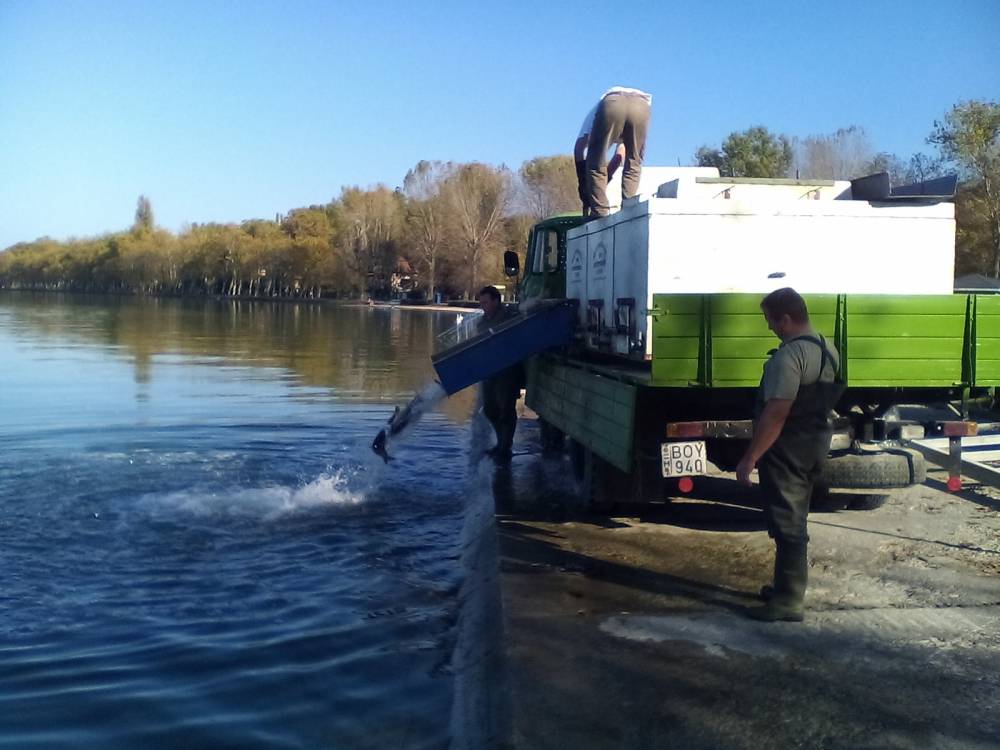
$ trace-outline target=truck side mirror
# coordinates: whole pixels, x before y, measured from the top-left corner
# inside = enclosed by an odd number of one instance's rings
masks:
[[[515,251],[505,251],[504,256],[504,273],[509,277],[516,277],[520,272],[519,257]]]

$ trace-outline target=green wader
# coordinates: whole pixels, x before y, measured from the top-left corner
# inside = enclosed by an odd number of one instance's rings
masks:
[[[481,392],[483,412],[496,433],[497,445],[490,453],[499,459],[505,461],[511,457],[517,418],[516,403],[525,380],[525,371],[522,363],[518,363],[497,373],[491,377],[481,381]],[[480,333],[484,333],[512,319],[517,314],[503,306],[492,318],[484,318],[479,322],[478,329]]]
[[[801,620],[808,577],[807,548],[808,543],[807,518],[813,486],[820,474],[830,446],[831,431],[828,416],[843,391],[843,386],[835,382],[834,362],[824,342],[807,335],[799,338],[816,343],[823,351],[823,361],[819,380],[813,384],[801,385],[779,437],[758,463],[760,483],[765,499],[764,510],[769,535],[775,540],[776,549],[773,585],[768,605],[749,612],[752,617],[768,620]]]
[[[524,379],[523,365],[517,364],[482,382],[483,412],[493,427],[497,438],[495,453],[498,458],[506,459],[511,456],[517,418],[516,405]]]

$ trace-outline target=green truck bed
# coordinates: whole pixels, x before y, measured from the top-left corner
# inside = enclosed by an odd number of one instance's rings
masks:
[[[768,329],[759,308],[760,294],[654,294],[652,363],[648,370],[631,364],[599,364],[556,355],[534,357],[528,364],[527,404],[543,418],[622,471],[630,471],[634,458],[637,409],[641,394],[662,388],[674,394],[670,398],[686,399],[678,389],[744,389],[757,387],[769,351],[777,346],[777,339]],[[954,294],[937,296],[806,295],[813,327],[834,342],[841,354],[841,376],[850,389],[945,389],[957,393],[965,388],[987,388],[1000,385],[1000,296]]]
[[[930,387],[992,386],[1000,384],[1000,297],[957,294],[936,296],[805,295],[814,329],[834,342],[842,357],[842,378],[849,387]],[[756,387],[768,351],[776,346],[776,339],[767,327],[759,308],[760,294],[676,295],[654,295],[651,384],[655,386]]]

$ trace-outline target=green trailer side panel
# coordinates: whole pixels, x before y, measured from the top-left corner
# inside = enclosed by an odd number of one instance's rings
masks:
[[[688,338],[693,337],[697,339],[700,334],[700,327],[702,323],[702,314],[680,314],[668,313],[654,322],[654,337],[668,339],[677,338]]]
[[[762,294],[719,294],[709,295],[710,319],[711,387],[754,387],[758,385],[769,352],[781,343],[768,328],[760,309]],[[836,345],[838,297],[834,295],[806,295],[805,299],[810,312],[810,319],[815,330]]]
[[[873,314],[882,315],[895,313],[909,316],[914,314],[929,315],[954,315],[957,310],[964,315],[967,296],[962,294],[930,295],[848,295],[850,314]]]
[[[667,353],[660,352],[659,356],[654,355],[651,372],[653,384],[664,386],[684,386],[700,384],[699,373],[699,360],[697,356],[697,352],[700,348],[700,342],[697,338],[686,341],[685,345],[692,345],[696,352],[695,356],[681,357],[672,357]],[[658,340],[654,340],[654,351],[657,347]],[[665,346],[672,347],[675,342],[670,342]]]
[[[846,377],[850,387],[950,387],[963,382],[963,367],[968,299],[965,295],[906,296],[850,295],[846,299]]]
[[[660,308],[664,314],[677,315],[687,314],[690,315],[701,315],[704,294],[656,294],[654,297],[654,305]]]
[[[632,471],[635,402],[637,390],[635,386],[576,367],[569,366],[552,356],[538,356],[530,359],[527,364],[528,382],[525,402],[544,419],[621,470],[627,472]]]
[[[763,365],[768,355],[779,343],[767,326],[760,309],[761,294],[716,294],[700,295],[664,294],[654,296],[654,305],[652,378],[655,385],[668,386],[755,387],[759,382]],[[839,301],[837,295],[808,295],[806,299],[814,327],[833,343],[838,344]]]
[[[973,363],[974,381],[976,386],[1000,386],[1000,295],[975,295],[974,300],[975,316],[973,329],[974,333]]]
[[[653,358],[651,373],[654,384],[664,386],[684,386],[701,384],[704,374],[704,295],[673,294],[669,295],[654,295],[653,326]]]
[[[926,352],[934,351],[950,360],[961,361],[963,350],[963,339],[957,338],[910,337],[896,339],[880,338],[854,338],[853,334],[850,342],[851,356],[860,359],[880,359],[895,360],[912,359],[914,351]]]
[[[922,314],[917,308],[910,314],[855,313],[853,297],[848,297],[848,334],[851,339],[872,338],[888,341],[894,338],[908,339],[932,338],[937,340],[948,338],[961,340],[964,332],[965,306],[964,298],[959,311],[952,315]]]
[[[813,327],[835,345],[842,355],[841,379],[851,387],[950,387],[974,383],[978,386],[1000,386],[1000,297],[984,296],[975,300],[966,295],[805,295]],[[720,387],[756,387],[768,352],[779,344],[768,329],[759,308],[761,294],[708,294],[704,295],[654,295],[652,376],[654,385]]]

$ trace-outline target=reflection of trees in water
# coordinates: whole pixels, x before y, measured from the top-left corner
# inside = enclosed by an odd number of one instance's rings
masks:
[[[155,358],[173,355],[205,360],[217,365],[283,368],[291,373],[300,385],[333,389],[343,398],[384,399],[390,404],[404,401],[434,376],[430,361],[436,334],[454,323],[454,315],[420,311],[317,304],[14,293],[0,294],[0,310],[13,319],[12,331],[24,331],[33,339],[81,342],[113,349],[133,362],[136,382],[148,384],[152,381]],[[447,401],[443,409],[451,418],[462,419],[469,414],[474,388]]]

